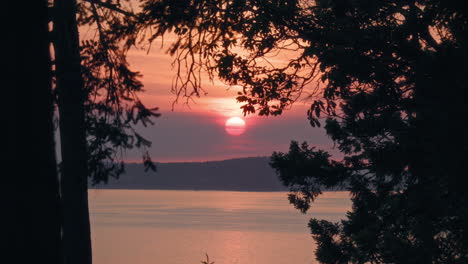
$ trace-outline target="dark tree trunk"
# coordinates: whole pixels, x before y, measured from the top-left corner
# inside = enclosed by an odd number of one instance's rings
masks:
[[[87,159],[84,106],[85,94],[81,73],[80,64],[79,39],[76,18],[76,2],[72,0],[56,0],[54,4],[54,25],[56,33],[55,52],[57,70],[57,89],[59,97],[60,132],[62,163],[61,186],[63,205],[63,236],[65,264],[88,264],[92,262],[90,229],[87,190]]]
[[[11,33],[5,33],[6,44],[10,46],[5,49],[7,72],[4,84],[3,91],[8,95],[3,98],[2,106],[8,106],[2,117],[6,119],[2,124],[2,130],[6,129],[7,137],[3,139],[7,158],[3,167],[2,181],[6,182],[2,187],[2,192],[6,194],[7,201],[3,200],[2,217],[6,222],[1,237],[6,240],[6,247],[2,247],[2,259],[6,260],[10,259],[9,263],[62,263],[61,248],[61,226],[59,189],[54,141],[53,112],[53,104],[51,88],[51,65],[49,49],[48,19],[47,0],[37,0],[21,4],[8,2],[5,10],[18,15],[19,21],[8,26]]]

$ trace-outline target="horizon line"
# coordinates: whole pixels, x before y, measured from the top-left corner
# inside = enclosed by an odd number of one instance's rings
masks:
[[[194,160],[174,161],[157,161],[153,160],[153,161],[155,164],[159,164],[164,163],[164,164],[171,163],[198,163],[215,162],[219,162],[233,160],[245,159],[254,158],[270,158],[270,156],[246,156],[242,157],[226,158],[221,159],[205,160]],[[127,164],[143,164],[143,162],[142,161],[128,160],[124,160],[124,163]]]

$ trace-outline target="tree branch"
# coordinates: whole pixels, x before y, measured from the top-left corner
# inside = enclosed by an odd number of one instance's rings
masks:
[[[98,0],[81,0],[92,4],[95,4],[108,9],[122,14],[129,17],[136,17],[135,13],[129,12],[118,7],[117,5],[109,3],[102,2]]]

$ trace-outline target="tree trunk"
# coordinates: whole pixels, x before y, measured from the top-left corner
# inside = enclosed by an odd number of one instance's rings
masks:
[[[85,93],[81,73],[78,30],[76,19],[76,2],[72,0],[55,0],[54,5],[55,49],[57,80],[57,89],[59,97],[60,132],[62,163],[61,186],[63,205],[63,236],[65,264],[92,264],[90,227],[88,206],[87,181],[88,175],[84,109]]]
[[[9,27],[10,33],[6,33],[5,39],[8,46],[5,53],[7,69],[6,82],[3,90],[6,94],[11,93],[4,98],[2,105],[14,104],[6,107],[2,118],[6,119],[2,126],[7,132],[4,144],[7,156],[3,169],[4,173],[2,189],[6,196],[5,207],[2,211],[2,216],[6,221],[2,235],[2,239],[6,239],[8,247],[2,247],[2,259],[11,259],[13,263],[62,263],[61,248],[61,225],[59,188],[54,141],[53,114],[53,104],[51,88],[51,65],[49,49],[48,19],[47,0],[39,0],[30,2],[25,6],[23,2],[18,3],[14,1],[7,3],[5,10],[18,15],[21,22],[13,23]]]

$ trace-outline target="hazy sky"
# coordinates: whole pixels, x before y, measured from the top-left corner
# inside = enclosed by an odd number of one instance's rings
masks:
[[[172,104],[177,97],[171,92],[171,83],[175,75],[175,71],[171,66],[172,58],[167,54],[155,43],[149,53],[144,50],[139,51],[133,50],[129,52],[128,59],[133,70],[140,71],[143,75],[142,80],[146,90],[139,96],[148,107],[156,106],[160,108],[161,117],[157,119],[154,126],[139,129],[140,132],[153,142],[150,153],[155,161],[165,162],[170,161],[195,161],[218,160],[240,157],[257,156],[269,156],[274,151],[287,151],[291,140],[308,141],[310,145],[317,145],[330,151],[332,144],[325,134],[322,128],[311,128],[306,118],[307,102],[298,102],[289,110],[279,117],[260,117],[256,115],[243,116],[235,97],[237,92],[234,87],[229,87],[218,81],[212,84],[205,78],[205,85],[208,95],[197,98],[187,106],[183,99],[172,108]],[[226,133],[224,126],[227,119],[236,116],[242,117],[246,123],[246,130],[242,135],[233,136]],[[140,161],[140,153],[136,151],[129,151],[126,155],[128,161]]]

